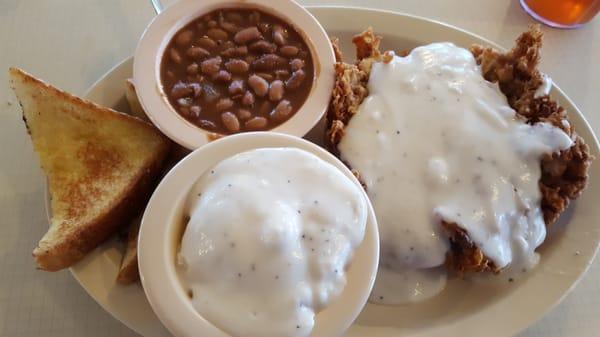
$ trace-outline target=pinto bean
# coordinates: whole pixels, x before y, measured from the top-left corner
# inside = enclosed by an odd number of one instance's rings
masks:
[[[285,120],[291,114],[292,108],[291,103],[287,100],[281,100],[277,106],[273,109],[269,115],[272,120],[279,121]]]
[[[186,107],[190,105],[191,103],[191,99],[187,97],[182,97],[184,98],[180,98],[176,101],[179,106],[184,106]]]
[[[267,81],[261,77],[254,74],[250,76],[248,80],[248,84],[253,90],[257,96],[262,97],[266,95],[268,91],[269,86]]]
[[[219,28],[212,28],[207,31],[206,35],[212,39],[218,41],[222,41],[226,40],[229,36],[228,33],[224,30]]]
[[[223,70],[219,70],[216,75],[215,74],[213,78],[215,81],[222,82],[227,82],[231,81],[232,77],[231,73],[230,73],[227,71]]]
[[[264,40],[260,40],[250,44],[249,49],[250,51],[264,53],[271,53],[275,52],[277,48],[274,44]]]
[[[188,86],[190,88],[194,91],[193,92],[194,97],[199,97],[202,91],[202,88],[200,84],[198,83],[189,83]]]
[[[195,59],[199,59],[207,57],[210,55],[210,52],[203,48],[202,47],[198,47],[192,46],[186,52],[187,56]]]
[[[194,33],[190,30],[185,30],[179,33],[178,33],[175,39],[175,43],[179,46],[182,47],[186,46],[190,44],[193,38]]]
[[[299,51],[299,48],[295,46],[287,45],[286,46],[282,46],[279,50],[281,54],[282,55],[286,57],[292,57],[297,55]]]
[[[200,116],[201,111],[201,107],[196,105],[189,107],[190,116],[191,115],[197,118]]]
[[[220,111],[226,110],[230,108],[234,105],[234,102],[229,98],[222,98],[216,103],[215,108]]]
[[[246,91],[246,92],[242,98],[242,104],[246,106],[250,106],[254,104],[255,100],[254,96],[250,91]]]
[[[238,109],[236,114],[238,118],[242,120],[246,120],[252,117],[252,113],[248,110],[246,109]]]
[[[300,59],[294,59],[290,61],[290,66],[292,71],[296,71],[302,69],[304,66],[304,61]]]
[[[206,60],[201,63],[201,72],[209,75],[213,75],[217,73],[219,71],[222,61],[221,57],[217,56]]]
[[[267,81],[268,81],[268,82],[273,80],[273,75],[266,73],[258,72],[255,74],[261,77]]]
[[[306,76],[305,72],[302,69],[295,71],[289,79],[285,82],[286,86],[286,88],[292,90],[297,88],[301,85],[304,80]]]
[[[180,64],[182,62],[182,58],[178,51],[176,49],[172,48],[169,51],[169,56],[172,61],[176,64]]]
[[[213,130],[216,129],[216,124],[210,121],[205,119],[202,119],[198,121],[199,126],[205,129]]]
[[[221,56],[229,57],[244,56],[248,54],[248,47],[244,46],[236,46],[238,47],[234,47],[228,48],[221,52]]]
[[[244,81],[242,80],[235,80],[233,81],[232,81],[228,88],[228,92],[232,95],[236,95],[244,93]]]
[[[287,62],[284,58],[276,54],[264,54],[252,62],[252,66],[257,70],[261,71],[262,70],[273,70],[278,67],[284,66]]]
[[[272,37],[275,43],[281,46],[286,44],[286,38],[283,27],[279,25],[274,25],[272,29]]]
[[[248,50],[247,46],[239,46],[235,48],[235,52],[237,56],[244,56],[248,54]]]
[[[199,67],[197,63],[192,63],[186,68],[186,72],[191,75],[196,75],[198,73]]]
[[[177,99],[188,96],[193,94],[193,89],[189,87],[189,86],[182,82],[178,82],[172,87],[171,92],[171,94],[172,98]]]
[[[239,44],[245,44],[251,41],[256,40],[262,37],[262,36],[261,32],[256,28],[258,27],[248,27],[236,33],[234,37],[234,41]]]
[[[289,71],[281,69],[275,71],[275,77],[278,79],[283,79],[287,78],[290,74]]]
[[[260,130],[265,128],[267,124],[267,119],[263,117],[253,117],[244,123],[245,128],[249,130]]]
[[[224,126],[231,132],[235,132],[239,131],[240,127],[240,124],[238,119],[236,115],[231,112],[228,111],[221,114],[221,119],[223,123]]]
[[[223,17],[221,16],[219,19],[219,24],[221,28],[230,33],[235,33],[239,30],[238,26],[230,22],[225,21]]]
[[[269,99],[272,101],[279,101],[282,99],[284,92],[284,83],[280,80],[275,80],[270,84],[269,91]]]
[[[214,40],[207,36],[204,36],[199,39],[198,38],[197,44],[201,47],[208,49],[216,48],[217,44]]]
[[[249,64],[243,60],[237,59],[231,59],[225,63],[225,65],[226,69],[230,71],[232,73],[239,74],[243,74],[249,71]]]
[[[210,103],[215,101],[220,97],[220,93],[211,85],[209,84],[205,84],[202,86],[202,90],[204,93],[204,99],[205,101]]]

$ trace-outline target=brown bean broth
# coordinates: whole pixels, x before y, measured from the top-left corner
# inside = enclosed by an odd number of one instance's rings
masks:
[[[293,116],[306,100],[310,92],[315,74],[310,50],[301,35],[289,24],[277,17],[256,9],[218,9],[195,19],[178,31],[167,45],[161,63],[161,81],[168,101],[180,115],[198,127],[222,134],[229,134],[239,132],[271,129],[283,123]],[[283,87],[284,94],[268,92],[261,98],[248,83],[248,78],[252,75],[257,75],[266,79],[269,84],[279,79],[284,85],[276,83],[273,90],[279,90]],[[236,32],[250,27],[257,27],[263,37],[241,45],[234,43]],[[301,68],[302,73],[294,73],[291,61],[300,58],[305,65]],[[252,105],[242,99],[249,90],[255,99]],[[230,85],[237,80],[243,81],[243,91],[239,90],[239,82],[230,89]],[[281,46],[282,36],[275,36],[274,31],[282,31],[285,43]],[[289,56],[295,50],[289,46],[297,47],[299,51],[297,55]],[[234,105],[224,104],[223,99],[231,99]],[[222,32],[227,32],[227,38],[223,40],[216,40],[225,36]],[[247,55],[239,55],[244,52],[244,46],[247,46]],[[282,110],[275,109],[278,105],[287,107]],[[301,83],[293,83],[297,78],[302,78]],[[237,60],[244,60],[248,67]],[[221,62],[213,59],[220,56]],[[214,37],[211,42],[206,36]],[[228,108],[219,110],[216,106]],[[244,39],[240,36],[238,42]]]

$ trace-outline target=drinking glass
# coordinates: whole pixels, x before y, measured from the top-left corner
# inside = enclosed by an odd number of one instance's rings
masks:
[[[521,5],[525,11],[537,20],[552,27],[561,28],[577,28],[593,19],[600,9],[600,0],[520,0]]]

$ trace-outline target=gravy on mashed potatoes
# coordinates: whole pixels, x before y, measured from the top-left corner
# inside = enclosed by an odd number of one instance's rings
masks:
[[[314,324],[315,313],[325,308],[340,295],[346,284],[345,270],[364,237],[368,210],[367,201],[360,187],[336,168],[313,154],[295,148],[263,148],[240,153],[222,161],[202,175],[190,193],[186,212],[190,218],[183,236],[179,256],[181,277],[185,288],[190,292],[193,306],[207,320],[233,336],[257,337],[309,336]]]

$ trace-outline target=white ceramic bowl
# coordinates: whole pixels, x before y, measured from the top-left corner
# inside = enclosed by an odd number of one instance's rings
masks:
[[[220,136],[212,132],[198,127],[181,117],[169,103],[162,88],[160,77],[160,66],[163,53],[170,40],[181,28],[194,19],[215,9],[236,7],[257,8],[281,18],[296,28],[303,37],[310,49],[315,69],[314,81],[308,98],[298,111],[287,121],[271,130],[272,131],[303,137],[320,120],[327,108],[334,82],[334,68],[335,57],[327,34],[317,20],[304,8],[292,0],[180,0],[158,15],[149,25],[140,40],[135,53],[133,77],[138,98],[151,121],[165,134],[180,145],[193,150]]]
[[[176,336],[202,336],[207,337],[228,335],[202,317],[195,309],[176,273],[176,252],[183,226],[183,206],[192,186],[203,173],[221,161],[238,153],[258,148],[275,147],[292,147],[306,150],[333,165],[360,187],[360,183],[342,162],[315,144],[293,136],[269,132],[254,132],[234,135],[217,140],[191,153],[173,168],[160,183],[150,200],[143,217],[138,244],[139,270],[143,287],[150,304],[157,315],[170,332]],[[363,190],[364,197],[368,205],[368,216],[364,240],[357,249],[347,272],[347,283],[341,295],[329,306],[317,314],[314,328],[311,336],[332,337],[341,335],[352,323],[361,311],[367,300],[375,279],[379,255],[379,241],[375,214]]]

